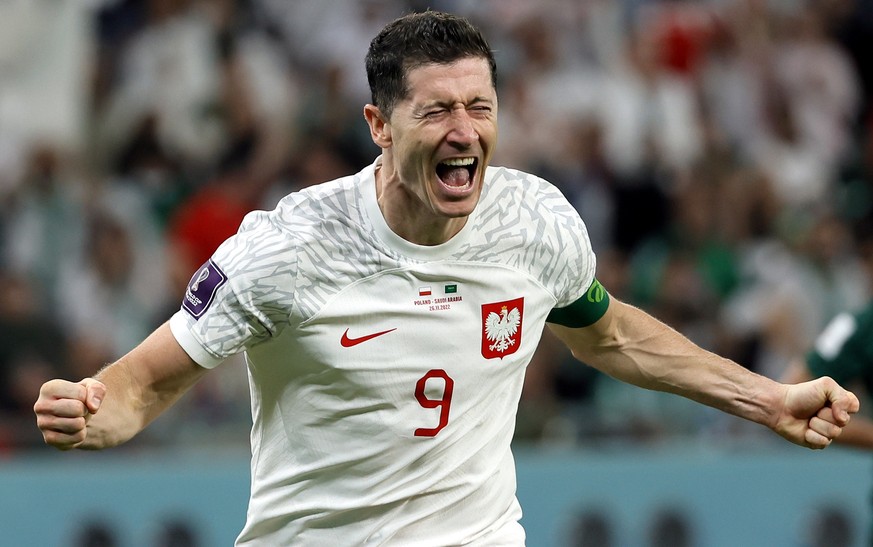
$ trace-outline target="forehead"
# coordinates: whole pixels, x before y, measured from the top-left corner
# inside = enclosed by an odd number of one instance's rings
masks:
[[[467,57],[448,64],[429,63],[410,68],[407,73],[408,91],[407,99],[415,103],[432,100],[458,99],[463,100],[472,97],[492,97],[496,93],[493,87],[489,63],[486,59],[477,57]]]

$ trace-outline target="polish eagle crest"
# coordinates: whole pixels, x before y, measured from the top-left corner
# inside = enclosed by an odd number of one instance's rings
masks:
[[[517,351],[520,341],[523,306],[523,299],[516,299],[511,301],[501,302],[489,305],[483,306],[483,329],[482,352],[486,358],[503,357]]]

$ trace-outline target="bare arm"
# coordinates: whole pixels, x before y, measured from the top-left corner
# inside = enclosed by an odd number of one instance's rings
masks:
[[[121,444],[132,438],[181,397],[207,370],[194,362],[180,346],[170,331],[169,324],[165,323],[128,354],[102,370],[93,378],[88,378],[76,383],[59,380],[51,380],[43,385],[38,399],[34,406],[38,426],[42,431],[46,443],[62,450],[74,448],[89,449],[100,449]]]
[[[859,415],[853,416],[850,423],[844,427],[842,432],[837,441],[839,444],[868,450],[873,449],[873,420],[867,416]],[[782,381],[789,383],[796,383],[808,381],[814,379],[805,362],[802,358],[798,358],[791,363],[785,373],[782,377]]]
[[[857,412],[859,404],[857,398],[828,378],[797,385],[782,384],[757,374],[729,360],[702,349],[674,330],[641,310],[612,298],[604,316],[591,326],[583,328],[569,328],[550,324],[550,328],[569,348],[576,358],[619,380],[649,389],[674,393],[729,413],[767,426],[794,443],[813,448],[823,448],[840,433],[842,427],[848,422],[850,413]]]

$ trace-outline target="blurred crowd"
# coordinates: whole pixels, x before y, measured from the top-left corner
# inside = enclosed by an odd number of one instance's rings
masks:
[[[500,142],[493,163],[535,172],[559,186],[585,218],[598,260],[597,276],[614,296],[645,308],[701,345],[775,378],[837,311],[861,307],[873,292],[873,4],[860,0],[405,0],[92,0],[86,1],[16,0],[0,3],[0,453],[41,445],[31,409],[41,383],[52,376],[78,380],[125,353],[177,309],[190,275],[253,209],[269,209],[289,191],[355,172],[378,155],[361,113],[369,97],[362,61],[369,41],[388,20],[412,10],[441,9],[466,15],[483,29],[498,57]],[[754,434],[739,422],[680,399],[625,386],[574,362],[547,332],[527,376],[518,422],[519,442],[585,444],[628,440],[653,442],[678,435],[722,439]],[[190,442],[246,444],[249,412],[244,365],[227,363],[208,376],[179,405],[131,444],[151,446]]]

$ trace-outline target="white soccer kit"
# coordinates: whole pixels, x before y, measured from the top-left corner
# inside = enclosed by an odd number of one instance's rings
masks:
[[[387,227],[376,200],[374,171],[378,161],[357,174],[290,194],[272,212],[253,212],[192,279],[181,310],[171,318],[172,331],[184,349],[203,367],[213,367],[230,355],[246,351],[252,399],[252,488],[247,520],[237,545],[524,545],[510,448],[525,368],[533,355],[549,312],[579,300],[594,279],[595,262],[583,221],[555,187],[535,176],[505,168],[488,167],[480,202],[460,233],[442,246],[420,246],[401,239]]]

